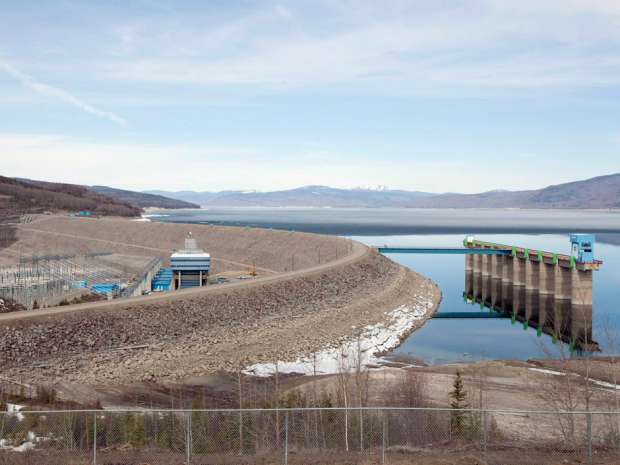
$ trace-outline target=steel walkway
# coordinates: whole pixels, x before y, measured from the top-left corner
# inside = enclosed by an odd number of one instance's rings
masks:
[[[408,247],[378,246],[380,247],[375,247],[379,253],[384,254],[470,254],[493,255],[511,255],[511,249],[472,248],[458,247]]]

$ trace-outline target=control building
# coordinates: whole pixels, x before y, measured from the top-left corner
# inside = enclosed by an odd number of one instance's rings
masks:
[[[211,262],[210,254],[199,248],[196,241],[190,232],[185,240],[185,248],[175,252],[171,255],[170,260],[171,268],[173,272],[175,289],[182,289],[202,286],[206,285]]]
[[[594,245],[595,239],[594,235],[588,234],[570,234],[571,248],[571,256],[574,257],[577,263],[590,263],[595,261],[594,256]]]

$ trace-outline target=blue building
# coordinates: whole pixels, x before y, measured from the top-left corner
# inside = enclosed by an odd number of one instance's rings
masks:
[[[571,248],[571,256],[579,263],[589,263],[594,262],[594,250],[595,236],[591,234],[570,234]]]
[[[173,280],[174,276],[174,271],[170,268],[161,268],[157,273],[153,279],[151,283],[151,290],[154,292],[163,292],[167,291],[172,290],[174,282]]]
[[[118,283],[96,283],[91,286],[91,292],[95,294],[105,295],[109,300],[113,297],[118,295],[120,291],[120,287]]]

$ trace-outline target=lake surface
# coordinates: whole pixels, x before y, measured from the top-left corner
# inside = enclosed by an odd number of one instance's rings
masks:
[[[535,328],[524,329],[523,324],[506,319],[438,319],[428,321],[422,329],[412,334],[392,354],[418,358],[432,364],[475,359],[523,359],[534,358],[558,353],[560,347],[547,335],[538,336]],[[603,352],[616,352],[609,342],[609,332],[620,328],[620,247],[616,245],[596,243],[595,254],[605,262],[599,270],[594,272],[593,287],[593,340],[599,343]],[[478,305],[467,304],[463,299],[465,280],[465,255],[423,254],[389,254],[390,258],[434,280],[440,287],[443,299],[438,311],[482,311]],[[570,244],[567,235],[527,234],[512,235],[483,233],[475,236],[481,239],[499,243],[519,245],[527,247],[570,254]],[[409,235],[405,236],[353,236],[352,238],[370,245],[437,246],[462,246],[463,235]]]
[[[620,211],[539,210],[483,209],[415,209],[393,208],[380,209],[362,208],[333,209],[329,208],[210,208],[198,210],[153,211],[153,219],[164,221],[262,227],[341,235],[393,235],[459,233],[477,231],[517,233],[546,232],[583,232],[620,233]]]
[[[460,247],[465,233],[484,240],[567,254],[571,252],[568,233],[578,231],[599,232],[594,254],[605,262],[594,275],[593,294],[593,339],[598,342],[603,353],[618,353],[620,341],[616,334],[620,326],[620,214],[613,212],[482,210],[342,209],[213,209],[200,210],[157,212],[166,216],[153,216],[152,220],[163,221],[268,227],[344,235],[369,245],[444,247]],[[557,353],[562,346],[546,335],[538,336],[536,330],[507,319],[434,319],[406,339],[392,355],[419,358],[430,364],[483,359],[529,359]],[[436,254],[389,254],[390,258],[434,280],[440,287],[443,297],[439,311],[486,311],[463,301],[465,281],[465,256]]]

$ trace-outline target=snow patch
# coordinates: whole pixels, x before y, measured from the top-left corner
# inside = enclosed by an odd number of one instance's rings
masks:
[[[615,384],[600,380],[592,379],[590,377],[589,381],[594,384],[603,387],[616,390],[620,390],[620,385]],[[529,370],[538,372],[548,374],[559,376],[565,376],[566,373],[550,370],[537,368],[529,368]]]
[[[34,449],[35,447],[34,443],[27,441],[18,446],[12,448],[13,451],[18,452],[26,452],[26,451]]]
[[[24,418],[24,414],[21,413],[21,410],[25,408],[23,407],[25,406],[17,404],[7,403],[7,413],[11,414],[16,416],[19,421],[22,421]]]
[[[595,384],[603,387],[612,389],[616,390],[620,390],[620,385],[615,384],[599,380],[597,380],[591,379],[591,382]]]
[[[365,327],[358,338],[348,338],[338,345],[326,348],[312,355],[292,361],[277,361],[277,373],[293,373],[307,375],[331,374],[354,371],[357,366],[377,365],[382,362],[380,355],[398,346],[402,338],[408,334],[417,322],[423,319],[434,304],[431,300],[416,296],[419,301],[412,306],[404,305],[385,313],[387,322]],[[251,375],[262,377],[270,376],[276,374],[276,362],[272,363],[259,363],[246,367],[244,373]]]
[[[30,440],[24,442],[18,446],[12,446],[9,440],[5,439],[0,439],[0,450],[8,450],[16,452],[25,452],[31,450],[35,448],[35,444]],[[28,434],[30,438],[32,433],[30,431]]]
[[[538,368],[529,368],[529,370],[541,373],[554,375],[559,376],[565,376],[565,373],[551,370]]]

